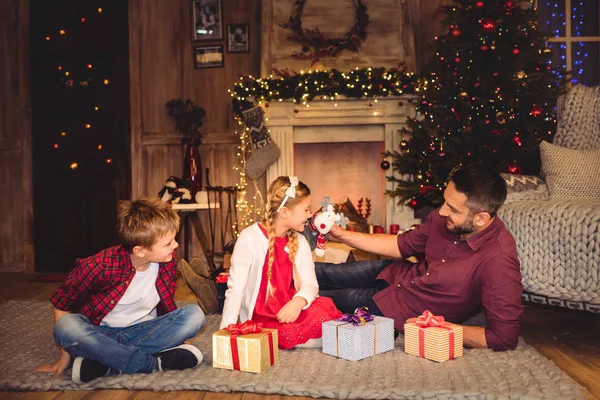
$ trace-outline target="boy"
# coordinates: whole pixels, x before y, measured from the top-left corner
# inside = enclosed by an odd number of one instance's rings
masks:
[[[60,374],[66,369],[73,355],[72,380],[78,383],[87,382],[115,371],[128,374],[194,368],[202,361],[202,354],[196,347],[182,343],[196,335],[205,324],[205,316],[198,305],[187,305],[177,310],[173,299],[177,274],[177,265],[173,251],[178,247],[175,237],[179,227],[179,217],[170,205],[157,198],[120,202],[118,211],[117,228],[120,245],[108,248],[93,256],[77,260],[77,264],[64,283],[56,289],[50,300],[54,307],[54,340],[61,349],[61,356],[55,364],[42,365],[35,371]]]

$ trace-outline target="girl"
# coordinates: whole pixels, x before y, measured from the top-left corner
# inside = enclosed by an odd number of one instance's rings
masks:
[[[298,177],[280,177],[272,182],[267,193],[266,210],[262,222],[250,226],[243,230],[236,242],[231,261],[231,266],[221,324],[221,329],[238,321],[238,315],[241,322],[251,320],[262,323],[264,327],[278,329],[279,348],[290,349],[294,347],[321,347],[322,322],[341,317],[341,313],[335,306],[330,298],[318,296],[318,286],[310,247],[302,233],[306,222],[312,215],[310,211],[310,191],[304,183],[298,181]]]

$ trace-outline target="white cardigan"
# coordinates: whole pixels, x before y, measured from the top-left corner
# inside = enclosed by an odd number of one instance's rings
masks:
[[[237,323],[238,319],[243,322],[251,318],[259,292],[262,276],[263,267],[268,250],[268,239],[263,233],[257,222],[242,231],[236,242],[232,256],[230,272],[220,327],[222,329],[230,324]],[[315,273],[315,269],[310,246],[302,234],[297,233],[298,249],[295,261],[301,285],[295,296],[300,296],[306,300],[307,304],[303,309],[307,308],[318,295],[318,285]]]

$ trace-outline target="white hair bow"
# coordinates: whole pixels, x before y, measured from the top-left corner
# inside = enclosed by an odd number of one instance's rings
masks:
[[[277,212],[279,212],[281,208],[285,205],[286,201],[290,198],[295,198],[296,194],[296,186],[298,186],[299,182],[298,178],[294,176],[289,176],[290,184],[290,186],[286,189],[285,196],[282,202],[279,207],[278,206]]]

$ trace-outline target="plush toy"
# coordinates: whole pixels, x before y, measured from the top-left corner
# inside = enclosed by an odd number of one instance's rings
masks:
[[[191,188],[191,182],[174,176],[170,176],[165,183],[162,189],[158,194],[162,201],[169,202],[173,204],[181,203],[183,204],[188,203],[192,203]]]
[[[315,254],[320,257],[325,256],[325,247],[326,239],[325,235],[330,231],[335,223],[345,229],[348,219],[349,218],[344,217],[343,213],[336,213],[334,210],[334,205],[329,202],[329,198],[326,197],[322,210],[323,212],[315,216],[310,224],[310,229],[317,233],[317,241],[315,250]]]

